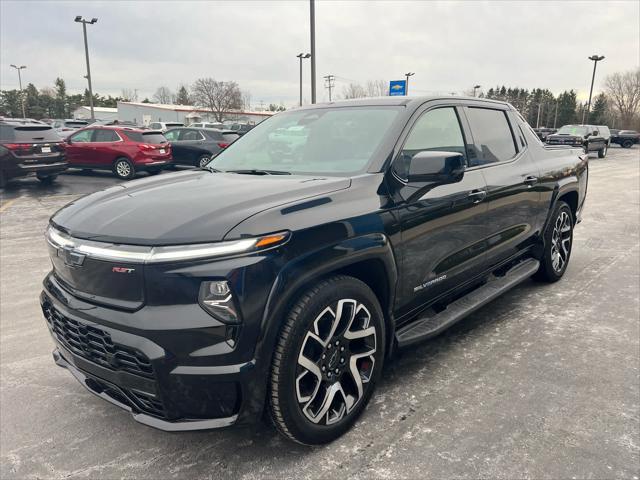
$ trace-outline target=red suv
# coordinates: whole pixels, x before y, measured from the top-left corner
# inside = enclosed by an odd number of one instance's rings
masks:
[[[66,150],[69,167],[73,168],[111,170],[119,179],[132,179],[138,171],[146,171],[152,174],[158,173],[172,163],[171,147],[167,140],[161,132],[124,127],[104,126],[96,126],[80,130],[68,137],[65,141],[67,143]]]

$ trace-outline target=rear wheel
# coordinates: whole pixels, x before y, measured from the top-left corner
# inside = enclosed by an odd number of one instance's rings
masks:
[[[209,162],[211,159],[210,155],[202,155],[197,159],[196,166],[200,168],[204,168]]]
[[[135,174],[135,169],[133,163],[128,159],[123,157],[117,159],[114,163],[113,168],[113,172],[116,177],[126,180],[134,178]]]
[[[299,443],[310,445],[328,443],[345,433],[362,413],[373,391],[381,372],[384,358],[385,338],[383,314],[376,297],[366,284],[352,277],[336,276],[320,282],[301,296],[290,310],[278,339],[271,369],[269,399],[271,417],[278,430],[285,436]]]
[[[39,175],[38,173],[37,177],[40,182],[45,185],[50,185],[54,182],[58,175],[57,174],[49,175]]]
[[[538,280],[549,282],[553,282],[557,281],[564,275],[570,258],[572,245],[574,221],[571,209],[564,201],[559,201],[554,208],[554,212],[544,234],[544,241],[545,245],[540,267],[534,276]]]
[[[621,145],[624,148],[631,148],[633,144],[633,141],[627,139],[622,142]]]

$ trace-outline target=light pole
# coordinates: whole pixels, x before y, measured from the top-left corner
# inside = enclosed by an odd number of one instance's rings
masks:
[[[300,81],[299,90],[299,106],[302,106],[302,83],[303,85],[302,78],[303,73],[302,64],[302,59],[306,59],[311,57],[311,54],[307,53],[306,54],[302,53],[300,53],[295,57],[299,58],[299,83]]]
[[[405,73],[406,80],[405,91],[405,96],[409,96],[408,95],[409,89],[408,91],[409,83],[409,77],[415,75],[415,72],[407,72],[409,73]]]
[[[316,61],[315,38],[315,0],[310,0],[310,37],[311,59],[311,103],[314,104],[316,103]]]
[[[589,98],[586,113],[586,120],[588,123],[589,119],[590,107],[591,102],[595,76],[597,64],[597,62],[602,61],[606,56],[591,55],[593,56],[587,57],[594,62],[594,65],[592,77]],[[583,114],[583,125],[585,121]]]
[[[86,61],[87,73],[86,77],[88,81],[91,118],[93,120],[95,120],[93,98],[91,78],[89,57],[88,48],[87,35],[86,24],[95,24],[98,20],[97,18],[93,18],[89,21],[90,20],[86,20],[81,16],[76,16],[74,22],[82,23],[83,27],[84,44],[85,48]]]
[[[476,97],[476,91],[481,88],[481,85],[475,85],[473,88],[473,96]]]
[[[16,69],[18,73],[19,81],[20,94],[22,111],[23,118],[26,118],[25,107],[23,93],[21,79],[21,71],[22,69],[26,69],[27,67],[23,65],[19,67],[13,64],[9,66]]]

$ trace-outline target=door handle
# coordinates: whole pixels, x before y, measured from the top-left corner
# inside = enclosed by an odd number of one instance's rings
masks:
[[[539,179],[538,178],[538,177],[531,175],[524,177],[523,183],[527,185],[531,186],[537,183]]]
[[[475,203],[479,203],[485,199],[487,195],[487,194],[486,190],[478,189],[474,190],[473,190],[468,193],[468,198],[472,199],[474,204]]]

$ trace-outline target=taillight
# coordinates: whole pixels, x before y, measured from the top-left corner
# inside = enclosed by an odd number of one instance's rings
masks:
[[[138,148],[144,151],[153,150],[156,148],[152,145],[148,144],[138,144]]]
[[[231,144],[223,142],[222,142],[218,142],[217,145],[221,148],[226,148]]]
[[[3,145],[10,150],[15,151],[23,150],[27,150],[31,149],[32,144],[22,143],[9,143]]]

